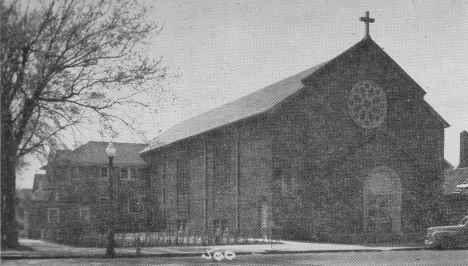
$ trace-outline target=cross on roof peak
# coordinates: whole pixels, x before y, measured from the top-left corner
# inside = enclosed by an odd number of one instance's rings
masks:
[[[365,16],[366,17],[360,17],[360,21],[363,21],[366,25],[366,33],[365,38],[370,38],[369,31],[369,25],[370,23],[374,23],[375,20],[374,19],[369,17],[369,11],[366,11]]]

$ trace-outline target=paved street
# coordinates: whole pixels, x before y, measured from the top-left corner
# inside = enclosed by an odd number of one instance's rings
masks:
[[[158,247],[145,247],[140,250],[142,254],[148,256],[154,255],[163,256],[173,256],[201,254],[205,253],[209,249],[218,249],[226,251],[229,250],[239,254],[289,253],[301,252],[308,253],[314,252],[367,251],[386,251],[394,249],[404,249],[421,248],[420,245],[413,246],[409,245],[397,246],[381,246],[377,245],[372,247],[359,245],[336,244],[330,243],[320,243],[287,241],[282,241],[277,244],[259,244],[237,245],[207,246],[180,246]],[[2,251],[2,258],[8,257],[37,258],[80,258],[101,256],[105,254],[105,248],[97,248],[75,247],[58,244],[40,240],[28,239],[20,239],[20,243],[31,248],[32,252],[18,251]],[[135,255],[135,247],[125,247],[123,248],[116,248],[116,253],[121,257],[131,257]]]
[[[96,266],[125,265],[310,265],[314,266],[337,265],[441,265],[448,266],[461,265],[468,266],[468,254],[467,250],[436,251],[437,250],[419,250],[417,251],[398,251],[364,252],[325,253],[317,254],[294,254],[272,255],[252,255],[236,256],[233,260],[229,261],[225,259],[221,261],[207,260],[200,257],[150,258],[131,258],[127,259],[123,258],[111,259],[46,259],[16,260],[2,261],[2,265],[30,265],[45,266],[74,265],[92,265]]]

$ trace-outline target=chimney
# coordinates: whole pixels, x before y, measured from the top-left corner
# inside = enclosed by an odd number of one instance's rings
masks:
[[[462,131],[460,134],[460,161],[458,167],[459,168],[461,168],[468,167],[468,132],[466,131]]]

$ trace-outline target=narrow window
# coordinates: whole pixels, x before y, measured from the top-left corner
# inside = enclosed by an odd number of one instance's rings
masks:
[[[131,168],[130,175],[130,179],[138,179],[139,177],[139,169],[137,168]]]
[[[187,230],[188,220],[186,219],[178,219],[176,222],[177,230],[180,232],[185,232]]]
[[[227,191],[230,187],[232,168],[231,147],[230,145],[231,143],[225,139],[221,139],[217,144],[215,148],[214,169],[214,176],[215,174],[214,181],[216,190],[221,193]]]
[[[120,179],[124,179],[126,180],[130,179],[130,172],[128,168],[120,168],[119,172],[120,178]]]
[[[233,169],[234,161],[232,157],[233,153],[230,145],[234,143],[231,140],[230,135],[225,134],[214,139],[213,144],[213,157],[212,161],[213,173],[212,189],[213,199],[213,209],[220,209],[224,208],[228,203],[230,197],[226,197],[233,187],[231,184],[231,176],[234,172]]]
[[[292,177],[288,175],[283,175],[281,178],[281,185],[283,194],[285,194],[293,192],[293,188],[294,182]]]
[[[100,170],[100,177],[103,178],[108,178],[108,168],[106,167],[101,167]]]
[[[59,209],[57,208],[48,208],[48,223],[59,223]]]
[[[217,219],[213,221],[214,229],[217,232],[224,232],[228,231],[228,220],[224,219]]]
[[[189,212],[189,200],[190,182],[187,164],[188,164],[188,158],[185,156],[180,156],[183,158],[178,159],[176,163],[177,163],[176,174],[176,182],[177,202],[177,206],[178,212],[185,213]]]
[[[80,207],[80,221],[84,223],[90,223],[90,208],[88,207]]]

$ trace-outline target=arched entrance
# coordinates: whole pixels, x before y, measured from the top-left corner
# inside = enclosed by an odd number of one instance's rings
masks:
[[[364,231],[368,233],[401,233],[401,202],[402,194],[401,183],[397,173],[390,168],[385,166],[375,168],[367,175],[364,186]]]

